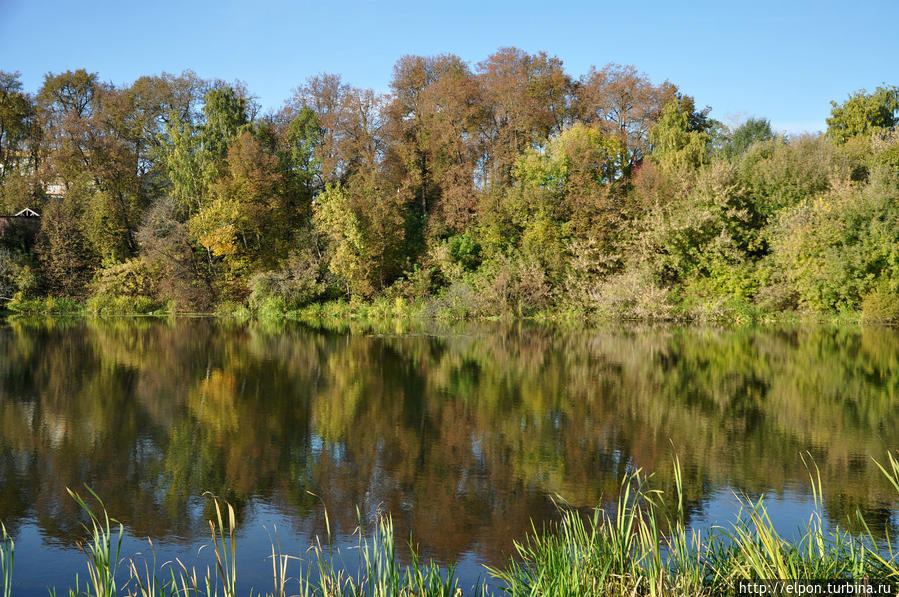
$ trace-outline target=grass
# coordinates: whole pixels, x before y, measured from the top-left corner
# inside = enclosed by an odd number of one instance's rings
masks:
[[[502,569],[490,568],[490,573],[504,584],[509,595],[599,596],[604,595],[719,595],[729,593],[737,580],[784,579],[887,579],[898,582],[897,558],[888,535],[882,541],[869,531],[856,537],[836,527],[826,531],[821,514],[821,481],[813,462],[809,467],[816,507],[798,540],[789,541],[778,534],[762,500],[756,502],[740,497],[741,512],[729,527],[716,527],[705,537],[685,525],[679,465],[675,462],[676,494],[670,504],[660,492],[649,488],[639,470],[623,480],[621,494],[613,515],[597,509],[592,519],[586,521],[575,511],[564,509],[558,527],[542,534],[535,531],[522,543],[515,543],[518,557]],[[878,465],[899,492],[899,462],[890,454],[888,466]]]
[[[0,581],[2,581],[2,593],[3,597],[11,597],[12,587],[12,578],[14,558],[14,542],[7,532],[5,525],[0,522],[0,531],[2,531],[2,537],[0,537]]]
[[[877,538],[861,520],[864,532],[856,535],[825,526],[821,512],[821,482],[816,465],[809,458],[807,462],[815,507],[799,538],[790,541],[778,534],[763,502],[740,497],[741,511],[730,525],[714,527],[706,534],[687,527],[679,463],[674,460],[675,490],[671,497],[651,487],[651,479],[637,470],[623,478],[616,507],[608,511],[597,507],[589,517],[559,502],[560,522],[539,532],[535,527],[524,541],[515,543],[516,555],[502,567],[486,568],[504,594],[514,596],[709,596],[730,593],[738,580],[785,579],[885,579],[899,584],[899,557],[888,534]],[[452,567],[445,570],[432,561],[424,563],[412,548],[411,565],[400,565],[396,552],[397,543],[390,517],[381,517],[370,534],[358,525],[358,566],[346,566],[340,551],[333,548],[327,512],[325,543],[318,537],[303,555],[283,555],[276,537],[271,546],[272,591],[250,591],[249,596],[389,597],[487,595],[486,584],[463,591]],[[154,554],[151,562],[119,559],[124,527],[109,517],[98,496],[90,492],[99,505],[98,515],[76,492],[69,492],[89,517],[85,529],[88,540],[81,545],[87,559],[89,582],[82,588],[77,577],[68,597],[237,597],[236,520],[233,507],[213,497],[215,518],[209,521],[215,564],[203,570],[189,569],[180,559],[158,566]],[[0,548],[0,577],[3,581],[3,597],[11,597],[14,545],[4,528]],[[886,463],[875,463],[899,493],[899,460],[891,453]],[[122,563],[130,575],[126,583],[117,585]]]

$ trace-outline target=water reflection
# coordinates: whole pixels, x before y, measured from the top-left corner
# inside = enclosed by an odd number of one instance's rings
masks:
[[[412,535],[426,553],[447,562],[468,555],[496,565],[511,548],[511,540],[553,516],[554,494],[581,508],[616,499],[620,477],[638,466],[655,473],[658,486],[673,486],[670,462],[675,450],[683,463],[685,488],[691,511],[703,521],[720,506],[714,497],[734,490],[801,503],[810,502],[800,452],[810,451],[821,470],[826,514],[845,525],[860,508],[874,528],[890,527],[897,497],[871,461],[898,447],[895,432],[899,427],[899,333],[889,329],[838,330],[827,328],[768,331],[683,328],[625,328],[560,333],[540,327],[472,328],[439,335],[377,335],[324,333],[295,326],[225,325],[204,319],[174,322],[122,320],[61,325],[14,322],[0,329],[0,516],[12,533],[24,522],[38,526],[46,546],[72,546],[81,533],[77,508],[64,489],[90,484],[133,534],[189,545],[206,539],[204,491],[228,497],[251,530],[256,505],[278,513],[304,535],[324,532],[323,503],[341,534],[355,529],[357,505],[366,519],[383,510],[393,513],[399,538]]]

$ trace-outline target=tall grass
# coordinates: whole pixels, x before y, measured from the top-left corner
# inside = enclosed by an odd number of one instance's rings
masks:
[[[899,565],[889,532],[883,537],[876,536],[860,519],[864,532],[858,535],[824,524],[820,473],[812,460],[806,460],[815,507],[799,537],[789,540],[778,534],[762,499],[754,501],[740,495],[740,514],[727,526],[718,526],[705,533],[687,527],[680,464],[674,459],[675,488],[670,496],[651,486],[651,478],[638,470],[624,476],[616,505],[608,510],[597,508],[588,516],[559,501],[560,522],[539,531],[535,527],[524,541],[515,543],[516,554],[502,567],[486,568],[504,594],[512,596],[709,596],[729,593],[737,580],[786,579],[886,579],[899,583]],[[340,550],[332,547],[330,521],[325,512],[326,534],[300,555],[284,555],[276,535],[271,546],[272,592],[249,592],[250,597],[413,597],[460,597],[463,593],[453,567],[443,569],[432,561],[424,563],[411,544],[411,565],[401,566],[391,517],[380,516],[371,532],[365,531],[360,514],[354,566],[347,565]],[[100,507],[97,515],[76,492],[69,492],[88,516],[87,541],[81,547],[87,557],[89,582],[83,589],[77,576],[69,597],[237,597],[237,522],[233,506],[212,496],[215,516],[209,521],[214,564],[201,570],[189,568],[179,559],[158,566],[151,542],[152,558],[119,560],[124,527],[109,517],[101,500],[92,492]],[[13,542],[3,526],[0,547],[0,576],[3,580],[3,597],[12,595]],[[876,464],[899,493],[899,460],[892,453],[885,464]],[[123,562],[131,577],[118,586],[117,574]],[[481,584],[464,593],[487,595],[488,586]]]
[[[2,579],[2,597],[10,597],[12,590],[12,580],[14,553],[14,542],[7,532],[5,525],[0,522],[0,531],[2,531],[2,538],[0,538],[0,579]]]
[[[116,584],[116,577],[120,560],[121,547],[124,536],[124,529],[122,524],[118,522],[117,540],[113,549],[113,531],[110,523],[115,522],[110,518],[102,501],[92,490],[88,490],[98,503],[100,508],[101,515],[96,515],[78,493],[67,488],[68,493],[88,515],[90,526],[84,525],[85,529],[90,537],[88,541],[78,545],[87,556],[89,579],[89,586],[87,594],[96,597],[116,597],[119,593]],[[80,594],[80,589],[76,580],[76,593]]]
[[[489,568],[490,573],[502,582],[509,595],[603,596],[608,595],[665,595],[676,596],[728,594],[736,581],[744,579],[854,579],[877,578],[898,581],[897,558],[888,533],[882,541],[869,531],[858,537],[836,527],[826,530],[821,513],[821,481],[814,463],[809,464],[815,509],[798,539],[788,540],[778,533],[763,503],[739,496],[741,512],[729,527],[714,527],[704,539],[698,530],[686,529],[680,468],[675,459],[675,495],[668,501],[663,493],[648,486],[647,478],[639,470],[626,477],[612,514],[597,508],[588,520],[574,510],[563,508],[560,523],[547,531],[537,532],[515,546],[518,558],[510,560],[505,568]],[[890,454],[888,466],[878,465],[899,492],[899,462]]]

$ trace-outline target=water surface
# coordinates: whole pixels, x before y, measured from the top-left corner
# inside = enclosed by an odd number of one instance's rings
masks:
[[[77,571],[84,578],[83,556],[74,545],[83,535],[78,507],[64,489],[91,486],[126,528],[128,553],[148,547],[140,537],[153,537],[160,562],[177,555],[188,560],[207,539],[210,507],[205,491],[224,497],[236,506],[239,521],[240,579],[243,585],[270,590],[271,563],[265,560],[275,528],[283,548],[297,554],[326,529],[325,510],[337,545],[350,546],[358,523],[370,524],[380,511],[392,514],[398,537],[412,537],[424,554],[445,563],[457,561],[466,584],[484,575],[481,564],[500,565],[512,550],[512,541],[555,517],[554,497],[583,508],[616,500],[622,476],[642,467],[660,488],[673,488],[672,459],[676,452],[683,466],[686,498],[693,523],[704,526],[729,520],[736,508],[734,492],[767,499],[778,526],[787,532],[806,522],[813,506],[808,474],[799,454],[810,453],[822,474],[824,512],[830,521],[851,526],[858,510],[875,529],[897,531],[897,497],[873,462],[899,447],[899,332],[885,328],[843,329],[820,327],[773,331],[662,327],[612,327],[596,330],[561,331],[531,326],[476,326],[424,334],[327,333],[302,327],[225,324],[210,320],[120,320],[61,324],[13,322],[0,328],[0,517],[17,541],[16,573],[19,595],[46,595],[45,586],[68,587]]]

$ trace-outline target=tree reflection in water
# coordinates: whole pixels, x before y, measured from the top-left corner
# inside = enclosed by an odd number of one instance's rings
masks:
[[[827,515],[843,524],[858,509],[881,530],[890,524],[895,496],[871,460],[897,447],[894,431],[899,428],[899,333],[889,329],[730,330],[666,327],[635,327],[566,332],[539,327],[471,327],[435,335],[379,335],[325,333],[297,326],[230,325],[207,320],[120,321],[59,324],[14,322],[0,329],[0,516],[13,534],[20,523],[32,519],[50,543],[71,546],[80,535],[79,513],[64,489],[89,484],[133,535],[192,541],[206,539],[205,516],[197,498],[208,490],[229,499],[243,515],[257,502],[278,510],[305,533],[325,532],[320,497],[341,534],[356,528],[356,505],[370,518],[379,510],[393,513],[398,538],[413,536],[425,554],[450,562],[469,552],[494,565],[511,549],[511,541],[554,516],[554,494],[581,508],[616,500],[621,476],[639,466],[655,473],[658,486],[673,487],[670,461],[675,450],[683,463],[685,492],[695,514],[722,488],[748,492],[808,496],[808,477],[798,454],[810,450],[821,470]]]

